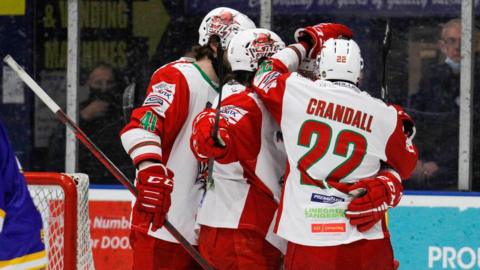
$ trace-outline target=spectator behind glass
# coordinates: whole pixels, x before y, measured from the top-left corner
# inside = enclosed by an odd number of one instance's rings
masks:
[[[124,152],[120,141],[117,136],[124,124],[124,120],[122,114],[122,96],[124,86],[111,66],[102,63],[97,65],[90,73],[85,84],[89,91],[88,98],[79,104],[79,126],[89,137],[106,155],[110,159],[128,176],[133,176],[134,169],[129,158]],[[118,183],[114,178],[94,156],[79,142],[78,169],[79,172],[88,174],[91,182],[95,184],[114,184]],[[53,141],[64,142],[65,133],[61,131],[57,131],[50,139],[52,146],[57,146],[57,149],[53,149],[49,152],[54,155],[56,159],[63,156],[62,152],[65,148],[64,143],[54,144]],[[64,164],[63,159],[52,163],[59,164]],[[60,168],[52,168],[57,171]]]
[[[86,84],[89,90],[89,97],[87,101],[83,102],[80,106],[80,119],[87,123],[105,115],[108,111],[112,112],[116,111],[115,107],[120,106],[119,102],[122,100],[118,98],[121,93],[114,92],[121,89],[114,89],[117,85],[113,69],[109,66],[105,64],[99,64],[89,75]]]
[[[436,62],[426,66],[423,70],[418,92],[410,98],[410,105],[414,117],[417,123],[417,131],[416,142],[421,155],[413,175],[410,187],[416,188],[439,189],[456,189],[458,178],[458,162],[460,87],[460,69],[461,19],[452,19],[443,25],[438,43],[439,48],[445,60],[441,63]],[[478,125],[478,117],[474,115],[474,132],[479,133],[475,125]],[[476,115],[478,110],[478,97],[474,99]],[[474,175],[479,175],[479,169],[474,164]],[[477,97],[479,92],[474,90]],[[474,163],[475,159],[479,158],[474,156]]]

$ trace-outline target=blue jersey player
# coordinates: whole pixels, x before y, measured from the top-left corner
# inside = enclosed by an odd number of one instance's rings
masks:
[[[20,172],[14,153],[9,143],[7,135],[3,126],[0,121],[0,269],[45,269],[47,262],[45,247],[43,241],[42,221],[39,212],[35,207],[28,191],[24,177]]]

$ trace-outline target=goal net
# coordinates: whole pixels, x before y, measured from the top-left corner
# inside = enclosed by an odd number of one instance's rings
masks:
[[[35,173],[26,172],[25,176],[28,186],[31,195],[34,203],[41,214],[43,223],[45,244],[48,256],[48,269],[77,269],[81,270],[86,269],[94,269],[93,259],[90,238],[90,225],[88,213],[88,190],[89,182],[86,174]]]

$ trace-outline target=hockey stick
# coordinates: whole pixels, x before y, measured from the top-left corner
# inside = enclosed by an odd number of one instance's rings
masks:
[[[137,188],[127,178],[105,155],[88,137],[79,127],[74,121],[70,119],[58,105],[48,95],[25,71],[9,54],[2,60],[7,63],[41,100],[58,118],[63,123],[69,128],[82,143],[112,174],[112,175],[126,187],[127,187],[132,194],[137,195]],[[213,270],[214,268],[208,264],[204,258],[199,253],[168,220],[165,220],[164,225],[165,227],[172,235],[201,266],[204,269],[209,270]]]
[[[382,60],[383,70],[381,86],[381,97],[383,101],[388,103],[388,89],[386,83],[386,62],[388,54],[390,49],[391,43],[391,38],[390,19],[387,18],[385,29],[385,33],[383,41],[382,52]],[[353,190],[349,192],[349,195],[353,198],[357,198],[362,196],[366,194],[366,189],[362,188],[354,190]]]
[[[390,20],[391,19],[387,18],[385,30],[385,33],[383,41],[382,52],[382,60],[383,70],[381,86],[381,97],[383,101],[388,102],[388,95],[389,95],[387,86],[386,81],[386,67],[387,57],[390,49],[391,43],[392,33],[391,35]]]
[[[216,111],[214,124],[211,135],[214,141],[214,144],[219,147],[225,147],[225,143],[219,138],[218,134],[220,115],[220,110],[221,106],[222,96],[224,81],[224,72],[223,57],[224,51],[221,44],[221,40],[219,38],[217,49],[218,65],[219,91],[218,98],[218,102],[216,107]],[[207,184],[213,187],[214,183],[213,176],[214,158],[209,158],[208,163],[208,175]]]

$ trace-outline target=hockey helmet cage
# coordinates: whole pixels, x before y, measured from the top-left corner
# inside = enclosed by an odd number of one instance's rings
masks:
[[[318,79],[327,80],[341,80],[350,82],[357,84],[360,78],[360,74],[363,67],[363,61],[360,49],[358,45],[354,40],[336,39],[329,39],[324,44],[321,53],[317,56],[316,63],[317,66],[316,73]]]
[[[207,44],[211,36],[218,36],[220,39],[223,50],[227,49],[228,44],[233,37],[240,32],[247,29],[256,28],[255,23],[245,15],[233,9],[225,7],[220,7],[212,10],[204,17],[199,28],[199,45],[203,46]]]
[[[253,29],[248,29],[238,34],[232,38],[227,50],[227,59],[231,66],[232,71],[242,70],[243,71],[255,71],[258,67],[259,61],[268,58],[281,49],[285,48],[285,44],[277,34],[269,30],[260,28]]]

